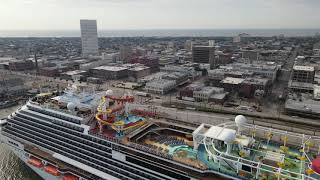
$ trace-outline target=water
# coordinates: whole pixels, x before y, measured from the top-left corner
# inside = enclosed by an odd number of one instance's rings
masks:
[[[235,36],[241,33],[246,33],[253,36],[264,36],[268,37],[283,34],[290,37],[305,36],[314,36],[315,34],[320,32],[320,29],[158,29],[150,30],[98,30],[99,37],[134,37],[138,36],[153,37],[157,37],[174,36],[172,37],[187,36],[201,37],[208,36]],[[80,30],[72,30],[40,31],[33,31],[27,30],[25,31],[0,31],[0,37],[80,37]]]
[[[23,162],[11,151],[4,144],[0,144],[0,180],[40,180],[42,179]],[[11,107],[13,108],[4,109],[0,110],[0,118],[4,118],[5,117],[17,109],[17,107]]]

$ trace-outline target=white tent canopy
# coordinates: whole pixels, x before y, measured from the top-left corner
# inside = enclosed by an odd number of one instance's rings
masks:
[[[230,143],[234,141],[236,138],[236,130],[230,129],[225,128],[216,126],[212,126],[205,134],[205,136],[210,138],[226,142],[226,143]]]

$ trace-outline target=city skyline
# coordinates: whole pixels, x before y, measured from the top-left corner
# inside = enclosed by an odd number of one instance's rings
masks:
[[[320,8],[320,2],[313,0],[273,0],[269,1],[255,0],[241,0],[237,1],[225,0],[188,0],[187,2],[182,0],[164,0],[160,1],[150,0],[137,0],[133,1],[123,0],[81,0],[76,2],[72,0],[63,1],[59,0],[30,0],[26,1],[18,0],[4,0],[0,8],[0,22],[5,25],[0,27],[0,30],[74,30],[79,29],[79,19],[97,19],[99,30],[126,29],[262,29],[267,28],[274,29],[285,28],[292,29],[309,28],[313,29],[320,28],[318,24],[320,17],[315,14],[311,16],[311,12],[319,12]]]

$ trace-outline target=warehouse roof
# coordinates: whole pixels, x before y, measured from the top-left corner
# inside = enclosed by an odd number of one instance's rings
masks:
[[[96,67],[92,69],[99,70],[114,71],[114,72],[119,71],[127,70],[128,69],[124,67],[114,66],[98,66],[100,67]]]
[[[294,70],[303,71],[314,71],[314,67],[312,66],[294,66],[293,68]]]
[[[233,84],[237,85],[242,83],[245,79],[241,78],[237,78],[227,77],[225,79],[221,81],[221,83],[228,84]]]

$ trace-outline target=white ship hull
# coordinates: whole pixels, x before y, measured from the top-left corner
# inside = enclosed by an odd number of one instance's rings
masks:
[[[17,151],[14,149],[11,150],[23,161],[23,162],[35,172],[42,178],[46,180],[59,180],[63,179],[60,177],[56,177],[52,175],[47,173],[42,169],[37,168],[33,166],[28,163],[27,164],[27,160],[24,156],[24,152],[22,151]]]
[[[4,142],[3,142],[6,146],[7,147],[23,162],[29,167],[43,179],[48,180],[60,180],[63,178],[59,176],[59,177],[54,176],[44,171],[43,168],[38,168],[34,166],[31,165],[27,162],[29,158],[28,153],[23,150],[22,150]]]

